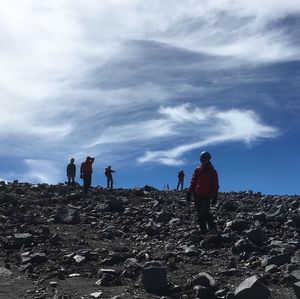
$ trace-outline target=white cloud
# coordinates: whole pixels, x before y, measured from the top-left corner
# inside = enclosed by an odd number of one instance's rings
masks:
[[[24,162],[27,165],[28,169],[26,173],[22,177],[21,175],[20,181],[28,181],[36,183],[40,183],[47,182],[52,184],[56,184],[59,181],[60,173],[58,165],[55,162],[47,160],[43,160],[25,159]]]
[[[186,143],[166,150],[154,151],[148,151],[142,156],[138,158],[138,162],[142,163],[149,162],[170,165],[180,165],[184,163],[183,155],[192,150],[207,146],[230,142],[243,142],[249,144],[260,139],[271,138],[277,136],[279,133],[278,129],[263,124],[257,115],[252,111],[234,109],[226,111],[220,111],[216,108],[211,108],[207,110],[201,111],[201,109],[197,108],[190,112],[185,108],[189,107],[187,105],[165,109],[173,111],[175,116],[181,111],[185,117],[187,123],[186,127],[189,128],[189,121],[194,123],[197,118],[198,120],[198,126],[194,126],[192,130],[185,130],[184,137],[191,140],[198,139],[198,141]],[[183,126],[181,119],[178,119],[177,126]],[[175,125],[174,127],[175,131],[177,129]],[[205,119],[202,115],[206,115]]]

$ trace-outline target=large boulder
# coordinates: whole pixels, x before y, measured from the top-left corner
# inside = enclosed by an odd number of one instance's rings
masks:
[[[254,244],[259,246],[263,244],[264,243],[266,239],[264,233],[261,228],[254,228],[256,229],[251,229],[246,232],[246,235],[249,240]]]
[[[294,291],[297,299],[300,299],[300,281],[299,281],[295,283],[294,282],[293,287]]]
[[[56,223],[69,224],[77,224],[81,222],[80,216],[77,210],[70,208],[66,206],[63,206],[58,209],[54,218],[54,220]]]
[[[167,278],[167,270],[165,266],[160,262],[159,261],[157,261],[146,263],[143,269],[142,278],[143,285],[146,291],[153,293],[160,293],[166,291],[168,287]]]
[[[234,293],[235,297],[233,298],[238,299],[267,299],[271,296],[271,292],[266,286],[261,283],[260,279],[256,276],[252,276],[244,280],[236,289]]]

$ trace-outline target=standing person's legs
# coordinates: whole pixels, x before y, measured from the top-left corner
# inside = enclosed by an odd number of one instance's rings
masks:
[[[180,183],[178,180],[177,188],[176,188],[178,191]]]
[[[198,220],[199,225],[202,233],[206,233],[207,232],[205,212],[205,200],[200,198],[201,199],[197,198],[195,200],[195,207],[197,212]]]
[[[107,176],[107,189],[109,189],[110,185],[110,180]]]
[[[88,188],[90,188],[91,187],[92,177],[90,174],[88,177]]]
[[[88,181],[87,176],[84,176],[83,179],[83,183],[84,191],[87,192],[88,188]]]
[[[181,192],[183,189],[183,183],[185,182],[181,181]]]
[[[111,189],[113,189],[113,178],[111,178]]]
[[[203,214],[203,218],[205,222],[208,226],[209,231],[210,230],[215,228],[215,225],[213,217],[211,213],[210,212],[210,199],[206,199],[208,198],[202,200],[202,206],[201,206]]]
[[[84,190],[86,193],[91,185],[91,175],[86,175],[86,177],[85,175],[83,179],[84,183]]]
[[[209,230],[214,229],[216,227],[214,221],[213,216],[210,211],[210,199],[207,199],[206,202],[206,206],[205,210],[206,212],[206,216],[205,214],[206,221],[208,225]]]

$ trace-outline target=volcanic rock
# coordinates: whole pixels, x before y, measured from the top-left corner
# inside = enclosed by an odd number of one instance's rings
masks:
[[[77,210],[69,208],[70,207],[64,206],[58,209],[54,219],[56,221],[54,222],[65,224],[77,224],[81,222],[80,216]]]
[[[238,299],[267,299],[270,297],[271,293],[269,289],[262,284],[260,280],[255,275],[244,280],[236,289],[234,293],[235,297],[233,298]]]
[[[266,239],[264,233],[261,228],[254,228],[256,229],[251,229],[246,232],[246,235],[249,240],[254,244],[259,246],[263,244],[264,243]]]
[[[157,261],[152,261],[154,262],[149,262],[144,265],[142,276],[142,280],[145,290],[152,293],[160,293],[166,291],[168,286],[167,277],[167,270],[166,268],[161,262]]]
[[[293,288],[297,299],[300,299],[300,281],[298,282],[293,284]]]

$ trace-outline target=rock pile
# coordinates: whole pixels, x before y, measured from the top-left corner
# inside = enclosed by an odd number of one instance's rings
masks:
[[[128,190],[121,189],[113,190],[94,188],[85,195],[80,187],[70,187],[63,185],[32,184],[15,182],[6,184],[2,182],[0,188],[0,298],[164,298],[265,299],[269,298],[282,299],[300,298],[300,222],[300,196],[267,196],[254,192],[221,193],[217,206],[212,209],[217,223],[218,234],[201,235],[197,226],[195,215],[191,212],[185,201],[185,193],[180,191],[159,191],[149,186],[140,189]]]

